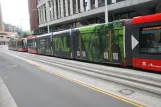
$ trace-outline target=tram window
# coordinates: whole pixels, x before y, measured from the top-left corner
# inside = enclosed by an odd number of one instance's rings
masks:
[[[27,46],[28,44],[28,48],[32,48],[32,41],[34,40],[29,40]]]
[[[63,38],[67,41],[66,42],[67,47],[70,47],[70,36],[67,36]]]
[[[46,45],[49,50],[50,46],[50,37],[47,37],[46,39],[47,43],[46,44],[48,45]]]
[[[140,44],[140,53],[147,53],[156,54],[161,53],[161,27],[149,27],[145,28],[141,28],[140,34],[141,33],[139,41],[141,42],[139,42]]]
[[[40,45],[41,49],[45,49],[46,43],[46,41],[47,43],[46,38],[40,38]]]

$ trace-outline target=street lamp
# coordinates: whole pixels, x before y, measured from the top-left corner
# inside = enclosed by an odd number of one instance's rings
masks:
[[[20,19],[20,30],[21,28],[20,33],[21,33],[20,36],[22,36],[22,32],[23,34],[22,29],[22,19]]]
[[[108,9],[107,0],[105,0],[105,23],[108,23]]]

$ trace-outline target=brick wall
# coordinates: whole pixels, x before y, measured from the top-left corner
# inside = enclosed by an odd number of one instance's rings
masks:
[[[38,27],[38,18],[37,5],[37,0],[28,0],[29,11],[30,19],[30,27],[31,31],[33,31],[37,29]]]

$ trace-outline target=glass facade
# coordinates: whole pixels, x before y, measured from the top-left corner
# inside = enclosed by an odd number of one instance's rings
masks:
[[[39,15],[40,21],[44,22],[40,24],[42,26],[41,27],[39,31],[43,33],[48,31],[47,28],[48,30],[47,24],[51,24],[50,25],[50,31],[59,31],[56,29],[61,29],[61,30],[78,27],[80,27],[75,24],[79,23],[83,26],[86,25],[98,23],[104,23],[105,21],[105,10],[104,8],[105,4],[105,0],[47,0],[50,2],[40,2],[38,9],[39,7],[40,9],[40,17]],[[154,12],[148,11],[153,9],[153,7],[149,7],[144,9],[144,2],[142,4],[138,5],[141,2],[137,2],[138,4],[132,2],[126,6],[126,4],[128,0],[107,0],[107,2],[109,9],[108,21],[111,22],[114,20],[126,19],[130,19],[137,16],[142,16],[146,11],[146,16],[147,14],[151,14]],[[137,10],[133,8],[134,3],[137,6],[142,9],[143,7],[144,11],[144,12],[140,12],[140,10],[139,9]],[[49,23],[46,22],[47,19],[51,19],[53,21]],[[43,11],[47,9],[51,8],[50,11]],[[58,21],[56,20],[61,20],[61,18],[63,22]],[[48,3],[48,5],[45,5],[45,3]],[[88,12],[89,14],[91,16],[88,16]],[[79,14],[79,13],[83,13],[84,14]],[[124,2],[122,1],[126,1],[126,3]],[[114,10],[110,10],[114,8]],[[146,0],[145,3],[147,4]],[[121,8],[119,7],[120,5],[121,7]],[[47,6],[49,7],[44,7]],[[64,21],[64,25],[63,23]]]

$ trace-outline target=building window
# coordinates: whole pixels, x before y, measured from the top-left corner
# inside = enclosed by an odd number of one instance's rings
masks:
[[[68,0],[68,11],[69,15],[71,15],[70,6],[70,0]]]
[[[58,0],[55,0],[56,6],[56,12],[57,18],[59,18],[58,15],[59,17],[58,12],[59,14],[58,9]]]
[[[98,7],[102,7],[105,6],[105,0],[98,0]]]
[[[59,18],[61,18],[61,7],[62,9],[61,4],[61,0],[58,0],[59,4]]]
[[[52,11],[51,13],[52,9],[51,6],[51,2],[49,0],[48,2],[49,9],[50,19],[49,19],[51,22],[52,18]]]
[[[140,49],[140,53],[144,53],[155,54],[161,53],[161,26],[151,26],[153,27],[140,28],[140,32],[139,39],[140,47],[139,45]]]
[[[55,17],[54,11],[55,13],[54,6],[54,1],[52,0],[51,1],[52,8],[51,8],[53,12],[53,16],[52,19],[55,20],[55,18],[54,15]]]
[[[43,24],[44,22],[45,19],[44,18],[44,13],[43,4],[41,7],[41,19]]]
[[[45,16],[45,24],[47,21],[47,16],[46,12],[47,14],[46,9],[46,4],[42,5],[44,6],[44,10]]]
[[[76,14],[76,0],[73,0],[73,14]]]
[[[78,0],[78,13],[80,13],[80,0]]]
[[[85,6],[86,8],[85,1],[86,0],[83,0],[83,11],[86,11],[86,9]]]
[[[95,7],[95,0],[91,0],[91,9],[94,9]]]
[[[129,14],[131,13],[123,13],[121,14],[116,14],[115,16],[115,20],[126,19],[130,18],[129,17]]]
[[[67,0],[63,0],[63,7],[64,11],[63,9],[64,13],[64,16],[66,16],[66,8],[65,1]]]
[[[42,25],[44,21],[43,18],[43,10],[42,6],[38,7],[40,8],[40,19]]]
[[[113,0],[117,2],[125,1],[126,0]]]

